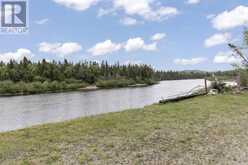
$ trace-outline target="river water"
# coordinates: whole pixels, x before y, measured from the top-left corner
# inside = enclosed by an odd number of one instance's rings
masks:
[[[25,96],[5,97],[0,98],[0,132],[15,130],[41,124],[65,121],[81,117],[120,111],[132,108],[140,108],[150,104],[157,103],[160,99],[169,97],[173,95],[183,93],[181,92],[186,92],[199,85],[204,85],[204,80],[181,80],[179,81],[163,81],[156,85],[146,87],[113,89],[84,92],[75,92],[51,94],[46,94]]]

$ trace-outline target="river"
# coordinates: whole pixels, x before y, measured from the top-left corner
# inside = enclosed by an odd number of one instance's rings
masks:
[[[179,81],[163,81],[156,85],[146,87],[113,89],[84,92],[73,92],[65,93],[47,94],[23,96],[5,97],[0,98],[0,132],[15,130],[41,124],[59,122],[73,119],[81,117],[113,112],[121,111],[126,109],[139,108],[158,102],[160,99],[184,92],[186,92],[199,85],[204,85],[204,80],[181,80]]]

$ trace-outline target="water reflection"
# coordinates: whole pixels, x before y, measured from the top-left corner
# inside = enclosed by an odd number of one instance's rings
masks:
[[[138,108],[158,102],[161,98],[165,98],[172,95],[188,91],[196,86],[204,84],[203,80],[184,80],[182,81],[164,81],[159,84],[152,86],[140,88],[128,88],[105,90],[86,92],[76,92],[52,94],[48,94],[25,96],[12,97],[0,98],[0,131],[6,131],[29,127],[34,125],[68,120],[80,117],[119,111],[132,108]]]

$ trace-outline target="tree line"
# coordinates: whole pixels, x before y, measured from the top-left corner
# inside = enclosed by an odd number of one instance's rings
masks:
[[[210,72],[193,70],[191,71],[158,71],[155,73],[156,75],[155,77],[160,80],[176,80],[193,79],[207,79],[211,80],[215,77],[219,77],[217,78],[222,80],[235,79],[233,78],[237,77],[237,72],[236,70],[224,71],[220,71]]]
[[[145,84],[149,85],[155,83],[155,72],[151,66],[145,65],[122,65],[118,64],[111,65],[104,61],[101,63],[84,61],[76,63],[75,64],[67,61],[66,59],[62,62],[57,62],[55,61],[49,62],[44,59],[38,62],[33,62],[25,57],[20,61],[10,60],[8,63],[0,62],[0,94],[27,94],[58,91],[73,90],[83,88],[89,85],[95,85],[102,88],[125,87],[130,85],[141,84]]]
[[[214,73],[199,71],[156,71],[151,66],[143,64],[143,65],[132,64],[126,65],[121,65],[118,63],[110,65],[107,61],[103,61],[100,63],[87,61],[83,61],[76,63],[72,63],[65,59],[63,62],[57,62],[55,61],[49,62],[44,59],[37,62],[33,62],[25,57],[20,61],[10,60],[8,63],[0,62],[0,93],[39,93],[53,91],[58,91],[73,90],[85,87],[89,85],[95,85],[102,88],[125,87],[137,84],[143,84],[150,85],[163,80],[199,79],[209,77]],[[232,76],[235,74],[232,70],[228,72],[215,72],[214,74],[226,76]]]
[[[0,81],[10,80],[14,82],[21,82],[19,81],[27,82],[31,82],[38,81],[42,82],[47,81],[56,81],[60,82],[65,81],[81,81],[90,84],[94,84],[99,80],[122,79],[120,78],[130,79],[134,80],[138,82],[143,80],[152,79],[154,75],[154,70],[150,66],[146,65],[122,65],[118,64],[111,65],[104,61],[100,64],[96,62],[89,62],[85,61],[74,64],[66,60],[66,59],[62,62],[55,62],[57,61],[48,62],[44,59],[38,62],[32,62],[25,57],[19,62],[11,60],[7,63],[0,62]]]
[[[75,64],[67,61],[66,59],[62,62],[57,62],[55,61],[49,62],[44,59],[38,62],[33,62],[25,57],[19,62],[15,61],[16,60],[11,60],[7,63],[0,62],[0,81],[4,81],[9,80],[15,82],[33,82],[56,81],[60,82],[67,81],[79,81],[84,82],[90,84],[94,84],[100,80],[126,79],[130,79],[135,81],[140,82],[151,79],[159,81],[164,80],[169,80],[192,79],[209,77],[214,74],[221,76],[231,76],[235,75],[235,71],[215,72],[193,71],[155,71],[151,66],[147,65],[136,65],[138,64],[121,65],[118,63],[111,65],[106,61],[104,61],[101,63],[84,61],[76,63]]]

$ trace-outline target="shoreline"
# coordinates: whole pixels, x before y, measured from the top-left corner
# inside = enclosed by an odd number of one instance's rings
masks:
[[[248,92],[240,95],[233,95],[229,94],[214,96],[204,96],[191,99],[176,103],[172,103],[164,105],[152,105],[136,109],[129,109],[125,111],[80,118],[62,122],[39,125],[28,128],[0,133],[0,162],[7,164],[41,164],[66,164],[69,160],[73,164],[105,164],[124,164],[127,159],[132,165],[139,161],[149,164],[148,157],[155,161],[158,157],[166,164],[172,161],[179,160],[184,160],[186,164],[208,164],[209,156],[213,157],[213,161],[224,160],[235,164],[234,160],[230,157],[224,154],[219,157],[214,156],[219,152],[219,148],[225,144],[230,147],[224,148],[226,152],[230,152],[231,147],[231,154],[238,152],[237,155],[246,151],[247,148],[241,147],[235,147],[238,143],[232,143],[233,137],[245,143],[247,142],[247,138],[244,132],[247,127],[247,108],[248,104],[246,101],[248,97]],[[192,151],[193,149],[200,152],[189,152],[189,159],[185,157],[185,151]],[[203,152],[201,148],[206,148],[208,152]],[[237,161],[245,159],[237,157]]]
[[[42,124],[39,124],[27,127],[15,129],[14,130],[0,131],[0,135],[2,134],[16,132],[31,129],[33,129],[45,126],[62,124],[63,123],[67,123],[79,120],[94,118],[98,118],[99,117],[113,114],[118,113],[123,113],[135,110],[141,110],[146,108],[147,107],[158,106],[162,106],[170,104],[174,104],[182,102],[189,100],[192,100],[201,97],[206,96],[204,95],[198,95],[198,96],[190,98],[179,100],[179,101],[164,103],[160,100],[156,103],[155,103],[148,105],[145,106],[141,108],[139,108],[125,109],[121,111],[111,112],[104,113],[93,115],[79,117],[72,119],[62,121],[54,122],[50,122]],[[106,88],[108,89],[100,88],[93,88],[96,86],[93,86],[89,88],[91,90],[85,90],[85,88],[84,89],[85,91],[84,92],[100,90],[106,90],[117,89],[121,89],[119,88]],[[150,86],[152,86],[153,85],[148,85],[144,86],[136,86],[139,88]],[[133,86],[134,87],[121,87],[124,88],[137,88]],[[19,96],[31,96],[29,95],[16,95]],[[52,93],[40,93],[43,94],[54,94]],[[14,96],[5,96],[8,97],[16,97]],[[35,95],[40,95],[38,94],[32,94]],[[63,93],[65,92],[61,92],[59,93]],[[68,92],[70,92],[69,90]],[[73,92],[72,90],[71,92]],[[76,92],[75,90],[74,92]],[[0,97],[1,99],[1,95]]]
[[[42,124],[51,123],[61,122],[79,118],[89,116],[93,116],[101,114],[105,114],[110,112],[114,112],[123,111],[127,109],[134,108],[142,108],[150,105],[159,103],[160,99],[164,96],[172,96],[169,94],[165,94],[168,89],[166,86],[170,86],[169,84],[173,85],[173,82],[162,81],[158,84],[153,86],[143,87],[148,85],[142,84],[136,84],[136,87],[133,86],[128,88],[116,89],[103,89],[99,91],[87,92],[74,92],[58,94],[43,94],[39,95],[8,98],[0,99],[0,104],[4,105],[3,110],[8,110],[9,112],[6,112],[5,116],[11,120],[9,122],[5,122],[3,117],[2,126],[1,132],[2,131],[16,130]],[[190,81],[186,80],[182,80],[182,82],[179,81],[177,85],[173,86],[176,88],[178,84],[179,86],[178,94],[180,94],[179,90],[180,91],[187,91],[185,88],[187,85],[189,90],[196,85],[192,84],[201,84],[201,80],[196,80]],[[16,121],[15,117],[13,118],[10,112],[12,112],[16,112],[16,116],[26,116],[26,112],[32,112],[24,121],[20,120],[20,122],[14,122]],[[87,91],[92,90],[97,90],[96,86],[91,86],[82,89]],[[42,120],[39,120],[40,114],[38,110],[42,111],[42,114],[46,114]],[[53,102],[52,101],[55,96],[57,106],[52,106]],[[21,107],[10,104],[7,106],[8,102],[15,102],[16,105],[22,105]],[[124,104],[128,101],[129,103],[129,96],[133,101],[129,104]],[[63,98],[70,98],[67,103]],[[116,106],[107,108],[108,106],[112,104]],[[56,119],[56,116],[63,116],[59,119]],[[43,108],[42,104],[49,105]],[[170,93],[175,92],[172,88]],[[107,98],[102,100],[105,96],[109,96]],[[52,118],[49,114],[53,114]],[[70,111],[71,109],[77,111]],[[86,96],[92,96],[90,98]],[[90,105],[87,105],[89,101]],[[68,114],[65,116],[62,114]],[[19,99],[24,99],[23,101]],[[10,124],[13,123],[13,126]],[[184,82],[188,82],[186,84]],[[19,111],[15,111],[16,109]],[[72,106],[77,105],[74,107]]]
[[[138,88],[151,86],[156,84],[160,82],[158,82],[154,84],[140,84],[130,85],[123,87],[111,87],[107,88],[97,87],[96,85],[92,85],[82,88],[75,89],[69,90],[61,90],[49,91],[34,93],[13,93],[15,94],[10,93],[2,94],[0,92],[0,98],[7,97],[24,96],[36,95],[47,94],[53,94],[73,92],[87,92],[101,90],[113,89],[128,88]]]
[[[53,94],[60,93],[77,92],[87,92],[101,90],[115,89],[128,88],[139,88],[146,87],[158,84],[159,83],[162,81],[176,81],[193,80],[204,80],[202,79],[181,79],[177,80],[166,80],[156,81],[155,83],[149,84],[138,84],[130,85],[122,87],[98,87],[95,85],[90,85],[83,88],[63,90],[45,91],[44,92],[30,93],[6,93],[4,94],[0,93],[0,98],[7,97],[24,96],[36,95],[45,94]]]
[[[95,85],[90,85],[86,87],[82,88],[75,89],[69,90],[62,90],[48,91],[36,93],[13,93],[15,94],[10,93],[2,94],[0,92],[0,98],[7,97],[24,96],[36,95],[47,94],[57,94],[61,93],[76,92],[87,92],[101,90],[119,89],[124,88],[139,88],[151,86],[158,84],[158,83],[162,81],[157,81],[156,83],[150,84],[138,84],[130,85],[122,87],[108,87],[104,88],[102,87],[98,87]],[[176,81],[193,80],[203,80],[201,79],[181,79],[179,80],[161,80],[164,81]]]

